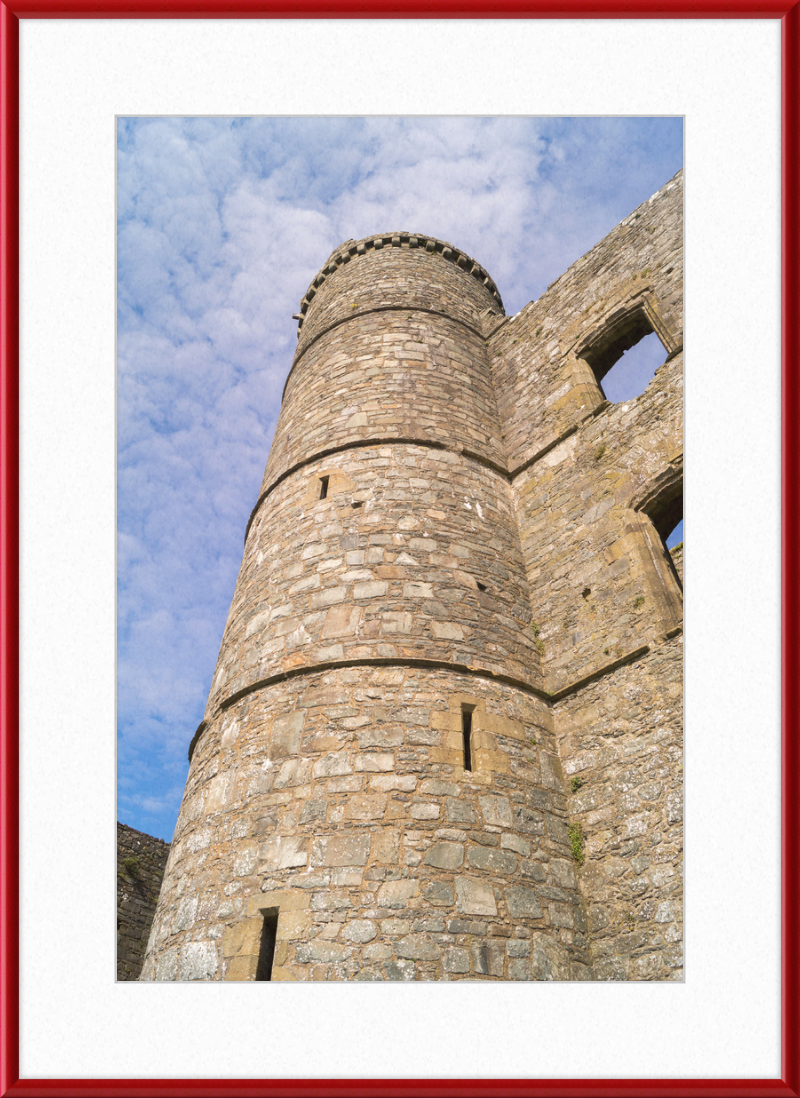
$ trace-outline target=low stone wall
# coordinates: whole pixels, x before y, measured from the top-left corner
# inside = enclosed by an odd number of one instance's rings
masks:
[[[141,971],[146,946],[163,878],[163,874],[171,844],[117,822],[117,980],[137,980]]]

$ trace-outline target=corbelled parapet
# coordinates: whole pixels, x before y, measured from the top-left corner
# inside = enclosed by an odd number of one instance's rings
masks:
[[[333,252],[300,305],[298,342],[265,475],[245,535],[244,555],[202,724],[190,744],[191,764],[143,979],[674,979],[679,923],[678,861],[680,581],[660,538],[680,499],[677,298],[665,257],[676,250],[674,182],[649,204],[643,226],[606,239],[542,298],[507,320],[495,284],[480,265],[451,245],[421,234],[395,232],[347,242]],[[648,330],[658,331],[670,360],[632,406],[606,402],[600,381],[614,354]]]

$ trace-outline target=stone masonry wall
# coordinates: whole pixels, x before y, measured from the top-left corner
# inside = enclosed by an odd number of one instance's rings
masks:
[[[483,336],[447,318],[409,310],[401,313],[373,312],[360,319],[348,319],[320,337],[297,361],[283,394],[286,413],[280,417],[261,489],[265,492],[277,477],[311,455],[367,440],[398,439],[426,440],[454,450],[464,448],[491,462],[506,465],[501,432]]]
[[[596,979],[681,979],[682,956],[682,640],[679,636],[646,656],[585,688],[557,705],[555,713],[560,755],[570,782],[569,819],[582,828],[586,861],[578,874],[586,902]]]
[[[243,560],[203,721],[190,746],[190,771],[141,978],[158,980],[529,979],[673,980],[681,978],[681,732],[682,550],[669,554],[662,540],[682,510],[682,178],[679,174],[514,318],[504,318],[499,293],[484,268],[449,244],[409,233],[388,233],[336,248],[300,304],[297,348],[261,490],[246,530]],[[664,344],[665,361],[640,397],[617,405],[605,400],[601,381],[616,357],[651,330]],[[271,977],[263,965],[269,927],[277,927]]]
[[[162,882],[163,874],[170,848],[170,844],[117,822],[117,980],[138,980]]]
[[[621,224],[536,301],[499,327],[489,342],[498,402],[505,435],[535,622],[538,626],[543,684],[554,700],[553,717],[562,762],[569,781],[570,824],[585,836],[585,858],[579,876],[587,906],[596,979],[663,979],[681,976],[681,728],[682,550],[670,555],[662,542],[664,514],[679,518],[682,489],[682,253],[681,180],[680,175]],[[665,361],[641,396],[618,404],[607,401],[591,363],[603,359],[602,350],[627,339],[650,326],[665,343]]]
[[[167,873],[170,882],[152,931],[151,954],[143,979],[253,979],[263,909],[280,907],[275,979],[580,979],[589,975],[585,918],[566,830],[566,796],[547,704],[512,687],[447,671],[358,667],[295,677],[251,694],[225,710],[200,739],[193,758]],[[474,771],[464,771],[461,741],[461,705],[474,705]]]
[[[398,658],[436,659],[483,668],[534,685],[541,682],[528,589],[509,486],[496,472],[460,455],[408,444],[351,449],[311,463],[279,484],[259,509],[251,527],[205,719],[223,699],[251,684],[294,667],[344,659]],[[321,476],[329,477],[327,497],[319,500]],[[287,530],[286,537],[274,538],[275,530]]]
[[[682,180],[681,171],[664,188],[636,210],[564,274],[537,300],[527,304],[517,315],[498,323],[490,340],[493,376],[505,438],[509,470],[513,473],[598,408],[604,396],[582,354],[602,328],[615,325],[623,315],[645,309],[665,347],[665,357],[682,348],[683,251]]]

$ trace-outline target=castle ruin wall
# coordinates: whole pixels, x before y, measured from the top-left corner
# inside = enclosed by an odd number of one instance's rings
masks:
[[[192,742],[190,770],[142,979],[680,979],[680,717],[682,577],[663,545],[664,528],[681,502],[680,180],[678,176],[515,318],[504,319],[500,295],[484,268],[449,244],[404,232],[347,242],[333,253],[301,302],[297,348],[262,486],[247,529],[242,564],[203,721]],[[639,398],[614,406],[602,396],[602,376],[613,356],[651,329],[664,341],[666,362]],[[274,939],[267,968],[263,957],[268,924]]]

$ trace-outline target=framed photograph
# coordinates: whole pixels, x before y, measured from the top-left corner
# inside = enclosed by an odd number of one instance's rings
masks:
[[[233,10],[2,9],[3,1093],[797,1094],[797,9]],[[438,293],[449,279],[485,298],[479,352],[535,316],[536,338],[555,321],[553,285],[526,285],[515,255],[553,250],[560,207],[634,192],[639,120],[653,118],[666,165],[684,130],[686,321],[685,975],[666,980],[651,950],[581,977],[580,946],[564,970],[560,953],[537,950],[536,928],[507,951],[499,978],[460,941],[447,953],[450,978],[431,979],[424,951],[376,985],[353,980],[345,962],[373,938],[370,916],[349,924],[347,944],[310,959],[317,975],[280,981],[299,918],[317,918],[320,897],[307,890],[307,912],[281,890],[247,915],[262,936],[277,919],[275,952],[222,940],[212,951],[223,959],[219,983],[204,968],[208,952],[201,921],[183,912],[180,869],[170,920],[187,918],[183,950],[150,982],[115,980],[115,753],[111,733],[129,700],[156,690],[147,649],[189,630],[209,630],[170,600],[189,543],[176,540],[183,473],[170,477],[176,451],[159,448],[159,432],[189,431],[192,394],[174,390],[159,363],[182,352],[210,388],[221,368],[238,369],[223,292],[203,340],[173,336],[192,308],[168,322],[162,275],[176,240],[194,270],[227,248],[257,247],[258,217],[291,191],[292,211],[267,234],[289,270],[308,265],[303,252],[326,242],[319,274],[296,306],[289,339],[278,316],[290,308],[271,268],[274,291],[248,290],[255,311],[276,309],[276,318],[237,335],[248,354],[275,337],[287,367],[296,346],[321,347],[326,284],[348,275],[346,331],[373,322],[358,267],[433,264]],[[398,789],[421,830],[443,812],[437,847],[422,845],[417,859],[439,868],[444,889],[455,872],[454,910],[474,920],[495,903],[481,883],[488,856],[492,872],[511,874],[528,854],[522,838],[462,848],[461,823],[445,813],[458,774],[477,783],[472,811],[502,831],[510,805],[480,795],[480,769],[535,765],[545,785],[546,729],[463,690],[418,742],[438,766],[435,789]],[[619,351],[651,333],[676,363],[683,344],[652,268],[615,288],[591,332],[575,320],[569,373],[593,423],[610,400],[603,383]],[[398,659],[387,633],[368,654],[364,600],[430,596],[416,577],[394,574],[432,547],[398,513],[397,535],[417,540],[370,564],[347,544],[353,607],[310,606],[302,628],[310,629],[320,675],[330,664]],[[533,705],[562,696],[524,681],[494,634],[468,652],[470,632],[433,612],[423,630],[409,626],[401,656],[416,675],[442,671],[432,653],[438,643],[467,677],[480,665],[506,689],[523,685]],[[277,519],[275,483],[290,489],[296,465],[303,515],[341,508],[341,492],[357,521],[369,520],[370,491],[338,452],[282,467],[258,492],[248,531]],[[202,258],[214,218],[173,205],[164,165],[175,165],[181,194],[205,202],[182,155],[204,142],[201,175],[218,180],[236,159],[282,145],[281,179],[227,201],[219,249]],[[321,233],[303,233],[327,176],[351,180],[342,200],[372,202],[378,217],[390,182],[407,203],[408,231],[340,242],[333,217]],[[135,636],[116,585],[117,556],[137,550],[124,531],[124,509],[133,497],[160,501],[161,545],[172,544],[170,584],[154,578],[165,559],[136,562],[139,591],[151,591]],[[336,770],[336,748],[326,742],[317,761],[345,799],[327,806],[332,834],[353,810],[370,826],[388,749],[370,741],[352,768]],[[328,875],[344,902],[354,865],[378,865],[373,854],[262,842],[256,855],[276,881],[284,868]],[[207,436],[208,465],[267,460],[266,417],[249,429],[254,378],[224,424]],[[127,725],[129,782],[120,804],[143,805],[151,771],[164,771],[150,813],[180,795],[151,727]],[[557,468],[574,432],[516,427],[512,400],[504,440],[517,472],[547,457],[551,495],[567,467]],[[273,674],[221,661],[212,678],[230,717],[243,726],[261,718],[252,696]],[[668,176],[587,240],[578,231],[556,278],[616,226],[650,233],[649,211],[669,202]],[[530,625],[531,646],[581,684],[582,617],[557,636]],[[425,210],[462,207],[470,241],[419,236],[414,193],[436,196]],[[674,491],[649,484],[634,508],[661,538],[673,528]],[[287,712],[268,714],[270,758],[290,755],[302,730]],[[193,647],[165,661],[161,697],[212,671],[191,668]],[[561,941],[580,941],[580,929],[562,913],[566,869],[536,895],[548,897]],[[475,464],[483,492],[504,471],[485,449],[462,442],[459,460]],[[668,615],[668,601],[631,589],[623,625],[643,614]],[[613,468],[625,435],[591,440],[592,469]],[[392,174],[374,153],[389,140],[434,149],[428,157],[398,155]],[[120,401],[139,401],[150,428],[146,439],[128,438]],[[240,528],[240,507],[224,475],[222,495],[207,513]],[[577,157],[567,124],[580,123],[586,173],[556,172],[559,157]],[[621,639],[607,645],[608,670],[630,665],[647,653]],[[492,580],[456,567],[477,615]],[[582,578],[580,613],[608,621],[609,608]],[[200,767],[216,767],[205,716],[192,740]],[[280,683],[292,680],[291,630],[278,628]],[[410,369],[436,311],[421,301]],[[531,903],[532,890],[505,881],[502,903]],[[150,447],[137,481],[125,446]],[[479,249],[490,233],[503,238],[492,266]],[[404,873],[381,876],[389,910]],[[559,778],[580,799],[582,764]],[[347,409],[346,431],[362,430],[360,401]],[[277,971],[267,1008],[254,983]],[[595,862],[602,890],[615,872],[613,859]],[[667,411],[651,436],[670,449]],[[171,744],[188,738],[181,724],[161,731]],[[243,445],[224,450],[223,433],[237,429]],[[115,374],[120,354],[146,365]],[[642,728],[660,720],[642,702]],[[651,914],[667,932],[674,913]],[[243,625],[254,636],[262,606]]]

